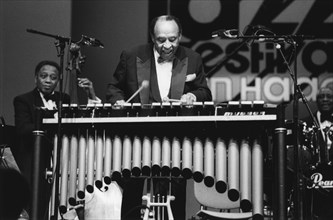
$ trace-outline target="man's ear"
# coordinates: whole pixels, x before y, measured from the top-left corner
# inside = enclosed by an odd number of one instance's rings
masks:
[[[183,34],[179,34],[179,41],[181,41],[182,35]]]
[[[155,45],[155,39],[153,35],[150,35],[151,40]]]

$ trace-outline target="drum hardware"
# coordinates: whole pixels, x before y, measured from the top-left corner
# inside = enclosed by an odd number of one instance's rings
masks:
[[[329,139],[333,142],[333,123],[329,128],[328,127],[326,132]]]
[[[315,167],[315,168],[310,170],[302,175],[302,182],[305,190],[303,194],[308,196],[306,201],[310,203],[304,203],[305,212],[309,215],[311,215],[311,219],[318,219],[314,217],[319,214],[315,207],[319,203],[328,198],[332,196],[333,184],[333,167],[326,164],[320,164],[320,165]],[[288,193],[287,204],[287,208],[288,218],[294,219],[295,212],[295,206],[294,201],[295,193],[295,189],[291,189]],[[292,173],[296,172],[289,168]],[[316,197],[312,196],[316,193]],[[307,220],[309,216],[305,216]]]
[[[291,216],[293,215],[292,213],[294,209],[294,206],[292,196],[293,190],[291,190],[287,199],[287,216]]]
[[[176,199],[175,198],[175,197],[171,195],[163,196],[158,195],[151,197],[149,193],[148,194],[143,196],[142,199],[145,201],[147,201],[147,206],[145,211],[143,220],[155,219],[157,215],[161,215],[162,219],[164,219],[164,210],[165,206],[167,208],[168,218],[170,220],[174,220],[171,208],[171,206],[170,202]],[[152,199],[153,201],[150,200]]]
[[[52,183],[54,178],[53,173],[53,171],[46,169],[45,172],[45,178],[47,181],[47,182],[51,184]]]
[[[302,143],[303,150],[308,151],[310,151],[310,153],[312,157],[310,165],[310,170],[314,170],[319,166],[322,164],[332,165],[332,161],[329,160],[329,152],[330,148],[328,140],[329,141],[333,142],[333,124],[330,123],[325,126],[322,130],[324,134],[324,141],[326,142],[323,147],[319,142],[319,135],[321,135],[320,129],[319,131],[314,124],[313,126],[308,126],[305,121],[302,124]]]

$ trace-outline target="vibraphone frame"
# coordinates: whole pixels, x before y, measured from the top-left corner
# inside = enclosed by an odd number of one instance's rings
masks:
[[[143,134],[150,134],[147,136],[170,137],[175,136],[173,129],[175,125],[182,132],[181,136],[196,137],[202,138],[207,137],[217,137],[223,134],[223,137],[228,139],[241,136],[244,137],[244,132],[240,135],[238,132],[240,127],[248,133],[245,136],[258,136],[258,130],[262,135],[268,128],[271,129],[277,126],[277,121],[279,117],[274,113],[266,114],[261,111],[253,111],[255,114],[246,114],[252,110],[243,111],[239,114],[230,114],[230,112],[235,112],[235,107],[231,110],[219,112],[220,107],[216,107],[203,115],[190,116],[191,110],[187,110],[185,114],[181,114],[177,116],[165,116],[153,117],[155,116],[138,117],[138,114],[133,114],[132,108],[124,114],[124,109],[118,110],[112,113],[112,117],[96,117],[90,118],[86,117],[76,118],[62,118],[63,128],[63,132],[66,133],[79,125],[83,129],[101,129],[106,127],[111,130],[115,130],[118,135],[131,135],[131,130]],[[98,106],[98,109],[96,106],[87,111],[89,116],[96,116],[96,109],[104,112],[99,114],[99,116],[105,116],[105,107]],[[42,123],[52,130],[52,126],[58,122],[54,119],[44,119]],[[65,114],[71,112],[70,116],[73,116],[73,112],[77,113],[75,105],[73,110],[73,106],[68,106],[67,111],[65,110]],[[151,109],[148,114],[152,114]],[[197,109],[193,111],[197,114]],[[277,144],[281,144],[279,140]],[[284,190],[280,188],[277,190]],[[239,107],[237,104],[236,109]]]

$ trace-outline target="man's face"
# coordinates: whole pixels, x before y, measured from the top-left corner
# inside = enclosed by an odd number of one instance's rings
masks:
[[[40,70],[35,77],[35,82],[38,89],[44,94],[51,94],[55,89],[59,80],[59,74],[57,70],[54,66],[48,65],[44,65]]]
[[[327,88],[322,88],[317,96],[317,102],[318,108],[320,112],[328,112],[332,113],[333,109],[333,91]]]
[[[152,40],[154,44],[154,46],[157,51],[163,59],[169,59],[173,57],[179,45],[180,40],[181,38],[181,34],[179,34],[179,30],[178,26],[175,21],[158,20],[156,23],[154,31],[154,36],[152,36]]]

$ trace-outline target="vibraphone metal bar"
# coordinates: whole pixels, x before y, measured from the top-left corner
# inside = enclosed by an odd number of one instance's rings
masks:
[[[237,102],[230,102],[225,105],[215,106],[210,103],[203,103],[196,105],[184,107],[180,105],[154,105],[143,108],[135,104],[128,105],[120,109],[108,105],[80,106],[65,106],[64,116],[82,116],[78,118],[63,118],[64,132],[62,139],[60,202],[60,211],[65,212],[69,206],[73,206],[80,200],[84,200],[85,191],[92,193],[94,183],[101,184],[102,181],[109,182],[124,177],[155,176],[166,176],[192,178],[197,182],[203,181],[207,186],[214,186],[219,193],[227,191],[230,199],[234,201],[241,199],[242,209],[247,210],[252,207],[254,212],[262,214],[263,210],[262,198],[258,198],[263,191],[262,180],[262,174],[249,170],[252,158],[261,158],[262,150],[261,142],[268,124],[272,127],[276,119],[275,106],[261,103]],[[43,120],[44,125],[51,126],[56,123],[56,119],[48,118]],[[252,178],[256,179],[255,186],[256,195],[253,201],[251,183]],[[259,171],[263,167],[254,167]],[[174,129],[175,125],[180,129]]]
[[[72,105],[63,105],[63,110],[64,114],[62,118],[62,123],[135,123],[150,122],[154,123],[159,122],[187,122],[232,121],[273,121],[277,119],[276,114],[276,105],[266,104],[262,102],[247,102],[249,101],[237,102],[232,101],[227,103],[214,106],[212,102],[197,102],[189,106],[178,103],[169,104],[159,103],[154,103],[151,105],[143,106],[138,103],[128,103],[121,107],[116,107],[109,104],[98,104],[82,106]],[[56,118],[45,118],[42,123],[49,124],[54,124],[58,122]]]

